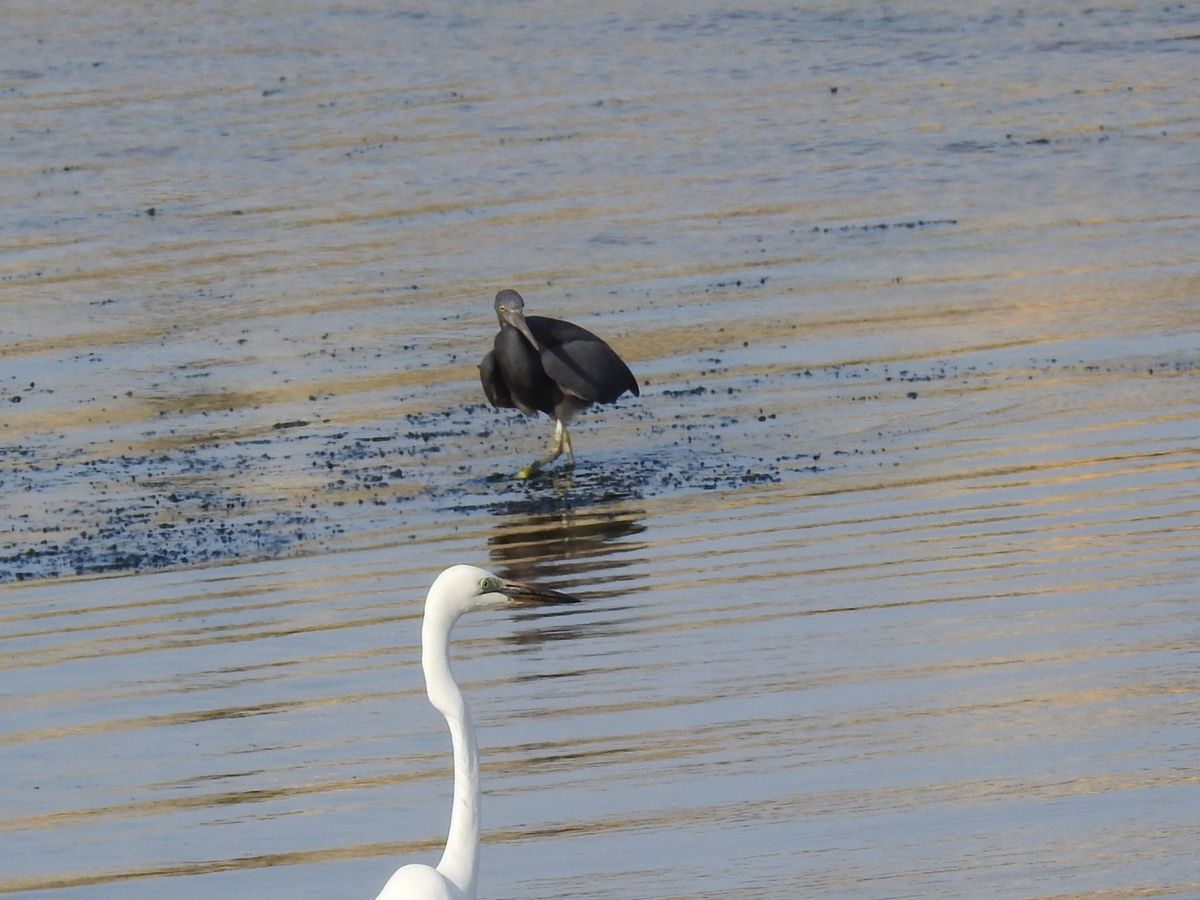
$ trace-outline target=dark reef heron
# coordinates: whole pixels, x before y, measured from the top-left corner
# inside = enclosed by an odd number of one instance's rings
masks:
[[[515,408],[530,416],[542,411],[555,419],[555,437],[547,455],[520,469],[517,478],[528,478],[566,451],[571,465],[575,461],[567,426],[577,413],[594,403],[611,403],[627,391],[637,397],[640,393],[638,383],[626,364],[603,340],[584,328],[562,320],[537,316],[524,316],[524,300],[516,290],[506,289],[497,293],[494,304],[500,326],[492,351],[486,354],[479,367],[482,384],[488,400],[496,408]]]

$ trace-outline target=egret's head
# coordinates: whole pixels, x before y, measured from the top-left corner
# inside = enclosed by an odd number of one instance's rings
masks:
[[[528,584],[506,580],[481,568],[465,565],[457,565],[442,572],[431,587],[428,602],[448,602],[456,606],[460,613],[480,609],[498,609],[542,605],[573,603],[578,602],[577,598],[561,592]]]
[[[501,327],[508,325],[518,330],[526,339],[535,350],[541,350],[540,345],[531,332],[525,320],[523,299],[517,291],[510,289],[504,289],[497,293],[494,306]]]

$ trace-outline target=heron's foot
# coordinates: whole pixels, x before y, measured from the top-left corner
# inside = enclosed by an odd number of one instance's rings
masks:
[[[540,472],[541,468],[541,461],[534,461],[521,468],[517,473],[515,477],[519,480],[527,480]]]
[[[542,468],[558,459],[565,450],[568,456],[567,467],[574,467],[574,456],[569,434],[561,422],[556,422],[555,438],[551,444],[546,455],[520,469],[515,476],[519,480],[527,480],[540,472]]]
[[[521,480],[528,479],[541,472],[543,468],[558,459],[562,452],[561,447],[552,447],[549,453],[545,456],[528,464],[518,471],[516,477]],[[573,457],[570,462],[573,464]]]

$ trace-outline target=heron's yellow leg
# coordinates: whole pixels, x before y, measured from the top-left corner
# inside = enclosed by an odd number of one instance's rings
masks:
[[[516,477],[521,480],[528,479],[541,470],[541,468],[557,459],[562,453],[565,447],[568,455],[570,465],[574,465],[574,456],[567,430],[561,421],[556,421],[555,437],[546,455],[528,464],[518,471]]]

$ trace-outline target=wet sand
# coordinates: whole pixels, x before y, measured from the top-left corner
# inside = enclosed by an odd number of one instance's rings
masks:
[[[403,858],[435,862],[449,812],[448,740],[421,687],[417,645],[422,594],[441,567],[468,561],[579,593],[587,603],[552,615],[486,616],[462,624],[455,665],[479,721],[485,791],[482,897],[1121,897],[1196,895],[1195,752],[1200,423],[1195,70],[1200,20],[1184,6],[950,10],[931,5],[645,9],[539,4],[395,10],[299,3],[73,10],[18,2],[1,36],[0,475],[1,767],[8,774],[0,823],[0,893],[34,897],[372,896]],[[495,332],[492,295],[517,287],[533,313],[564,317],[607,337],[638,374],[643,396],[583,414],[572,432],[579,463],[520,484],[509,476],[550,441],[551,424],[485,405],[475,368]]]

